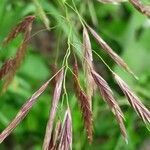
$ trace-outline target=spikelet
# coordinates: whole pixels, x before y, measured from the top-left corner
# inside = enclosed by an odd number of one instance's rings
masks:
[[[3,91],[4,93],[13,79],[17,70],[20,66],[25,56],[29,40],[32,27],[32,24],[34,17],[28,16],[30,17],[27,17],[18,25],[17,26],[10,34],[9,36],[8,34],[8,37],[5,42],[7,43],[11,40],[17,36],[18,32],[20,31],[24,32],[24,38],[21,45],[20,46],[17,51],[15,57],[10,61],[14,63],[10,63],[9,62],[9,66],[11,64],[11,67],[9,67],[7,62],[2,66],[5,66],[5,69],[3,68],[5,70],[7,67],[8,65],[9,70],[8,68],[7,73],[3,74],[3,78],[5,74],[5,77],[6,75],[5,82],[3,87]],[[15,34],[16,32],[17,34]]]
[[[90,32],[98,43],[102,48],[105,52],[106,51],[107,54],[120,66],[125,70],[131,74],[137,79],[137,78],[128,66],[124,61],[118,54],[114,52],[112,48],[102,39],[103,38],[99,36],[96,32],[97,31],[94,31],[91,27],[87,26]]]
[[[11,70],[13,70],[14,63],[14,59],[10,59],[6,61],[3,65],[0,70],[0,80],[4,78],[10,71]]]
[[[141,13],[146,16],[150,18],[150,6],[146,6],[143,4],[142,4],[140,0],[129,0],[129,1],[134,7],[136,9]]]
[[[142,104],[140,100],[132,91],[129,87],[118,75],[114,73],[114,75],[113,73],[115,79],[117,83],[121,89],[123,93],[124,93],[128,100],[130,104],[134,109],[137,113],[142,119],[144,122],[144,123],[148,123],[146,122],[150,123],[150,111]]]
[[[93,69],[93,59],[91,47],[90,39],[86,28],[84,26],[83,31],[83,41],[84,57],[86,59],[83,59],[83,66],[86,79],[86,92],[89,99],[90,106],[92,109],[92,98],[95,87],[95,83],[92,77],[90,71],[92,67]]]
[[[23,42],[22,43],[18,49],[16,55],[14,59],[15,61],[15,70],[17,70],[20,66],[25,56],[28,44],[29,40],[32,27],[32,24],[29,24],[29,25],[26,29],[24,36]]]
[[[125,119],[121,116],[123,115],[120,115],[120,111],[119,110],[115,108],[114,111],[114,113],[115,115],[120,128],[121,133],[127,145],[128,143],[128,142],[126,130],[123,120]]]
[[[54,137],[54,145],[53,149],[57,150],[59,145],[61,133],[62,128],[62,124],[59,120],[56,125]]]
[[[81,109],[82,115],[84,122],[84,124],[88,138],[89,143],[92,143],[93,139],[93,135],[92,130],[93,130],[92,121],[92,112],[90,108],[90,105],[88,97],[85,93],[81,88],[78,78],[78,68],[77,61],[75,58],[73,73],[74,71],[74,81],[76,93]]]
[[[58,148],[58,147],[60,140],[60,133],[62,129],[62,124],[60,120],[58,120],[56,124],[55,128],[52,133],[52,137],[49,144],[49,150],[57,150]]]
[[[12,30],[5,39],[3,43],[3,45],[5,45],[9,43],[11,41],[19,35],[17,34],[24,33],[30,24],[32,24],[32,23],[35,18],[35,16],[28,16],[24,18],[23,21],[22,21],[16,25],[16,27],[12,29]]]
[[[72,150],[72,122],[70,109],[68,108],[66,111],[63,123],[62,128],[60,135],[60,141],[58,149],[61,150]]]
[[[113,93],[106,81],[96,72],[93,69],[91,73],[93,77],[94,81],[95,79],[95,83],[96,83],[103,98],[107,103],[114,114],[117,120],[120,127],[121,132],[123,137],[124,137],[125,141],[127,141],[127,136],[125,127],[123,121],[124,119],[123,114],[120,108],[113,95]]]
[[[57,110],[58,103],[60,98],[62,88],[63,76],[63,70],[62,70],[59,75],[58,78],[57,83],[56,83],[54,92],[52,102],[50,113],[48,123],[47,121],[47,125],[45,134],[43,146],[43,150],[48,150],[50,141],[51,141],[52,132],[53,128],[53,125],[55,117]]]
[[[25,117],[36,101],[39,96],[43,93],[48,86],[50,81],[51,81],[51,79],[49,80],[44,84],[33,94],[31,98],[29,98],[29,101],[28,99],[26,103],[25,103],[17,114],[16,116],[8,126],[4,129],[2,133],[0,133],[0,143],[2,143],[4,139],[8,136],[9,136],[9,135],[17,126]]]
[[[93,65],[93,62],[92,64],[93,60],[92,51],[90,39],[86,28],[85,26],[83,29],[83,41],[84,51],[84,55],[87,56],[85,57],[89,59],[87,60],[84,59],[84,63],[87,63],[88,60],[88,64],[92,69]]]

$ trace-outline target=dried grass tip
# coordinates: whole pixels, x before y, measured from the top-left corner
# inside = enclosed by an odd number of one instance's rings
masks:
[[[65,113],[64,119],[61,131],[60,132],[60,139],[59,148],[57,149],[62,150],[72,150],[72,121],[70,109],[68,108]]]
[[[93,132],[92,132],[93,130],[92,119],[93,121],[92,117],[92,113],[90,103],[87,95],[86,94],[81,88],[78,78],[78,68],[77,61],[75,58],[73,73],[74,71],[74,77],[75,89],[76,95],[78,99],[80,106],[81,111],[84,122],[84,124],[87,134],[89,143],[92,143],[93,139]]]
[[[83,43],[84,55],[83,64],[85,79],[86,89],[86,93],[89,99],[89,101],[91,109],[92,109],[92,97],[96,86],[94,81],[91,75],[91,68],[93,68],[93,61],[92,50],[90,40],[89,35],[85,26],[83,29]]]
[[[113,93],[107,82],[99,75],[96,71],[92,70],[91,73],[93,77],[93,78],[99,89],[101,95],[108,105],[114,114],[116,118],[116,120],[117,120],[120,127],[121,132],[123,137],[124,137],[125,141],[127,141],[127,137],[126,128],[125,128],[123,120],[124,120],[124,116],[118,104],[113,95]]]
[[[49,84],[49,82],[52,80],[49,80],[39,88],[29,99],[21,108],[14,119],[12,121],[0,134],[0,143],[2,143],[5,138],[10,135],[10,134],[17,126],[21,121],[25,118],[29,111],[32,107],[36,101],[39,96],[44,92]]]
[[[114,77],[117,83],[121,89],[123,93],[124,93],[128,100],[130,104],[134,109],[137,113],[142,119],[144,122],[145,123],[150,123],[150,111],[144,106],[140,100],[133,92],[129,87],[118,75],[114,73]]]
[[[88,29],[93,36],[97,42],[108,55],[121,67],[128,72],[135,78],[138,79],[134,73],[133,73],[129,67],[120,56],[116,53],[114,51],[102,38],[101,36],[97,34],[97,32],[93,30],[90,26],[86,26],[88,27]]]
[[[60,99],[62,88],[63,79],[64,75],[64,71],[62,69],[61,72],[56,76],[58,77],[57,80],[54,91],[53,96],[51,107],[48,121],[47,123],[45,135],[43,145],[43,150],[49,150],[49,144],[52,139],[52,133],[55,119],[55,115],[56,117],[58,103]]]
[[[5,39],[3,43],[3,45],[5,45],[9,43],[11,41],[19,35],[17,34],[24,33],[29,25],[32,24],[32,23],[35,18],[35,16],[28,16],[24,18],[23,21],[22,21],[15,26],[17,27],[14,27]]]

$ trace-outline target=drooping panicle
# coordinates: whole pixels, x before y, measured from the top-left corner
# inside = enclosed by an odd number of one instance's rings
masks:
[[[93,78],[95,81],[95,82],[97,85],[101,94],[101,95],[108,105],[114,114],[117,120],[120,127],[121,132],[125,140],[127,141],[127,136],[125,127],[123,122],[124,118],[124,116],[118,104],[113,95],[113,93],[107,82],[95,71],[93,69],[91,73],[93,77]]]
[[[49,80],[39,88],[31,97],[30,99],[29,97],[29,101],[28,99],[26,103],[25,103],[17,114],[16,116],[8,126],[4,129],[2,133],[0,133],[0,143],[2,143],[4,139],[8,136],[9,136],[9,135],[17,126],[25,117],[36,101],[39,96],[45,91],[49,84],[49,82],[52,80]]]
[[[59,120],[58,120],[54,129],[53,130],[51,139],[49,144],[49,148],[47,149],[52,150],[57,150],[60,142],[60,136],[62,128],[62,122]]]
[[[85,77],[86,87],[86,92],[89,99],[89,101],[91,109],[92,109],[92,98],[95,87],[95,83],[92,77],[90,72],[91,72],[92,67],[93,69],[93,61],[92,50],[90,40],[86,27],[84,27],[83,30],[83,44],[84,54],[83,65]]]
[[[2,66],[0,70],[0,80],[4,78],[10,71],[11,70],[13,69],[14,63],[14,59],[8,59]]]
[[[13,39],[21,32],[25,33],[24,34],[24,37],[22,42],[17,51],[15,56],[13,56],[15,57],[9,60],[12,60],[8,62],[8,61],[4,63],[3,68],[1,69],[6,70],[8,71],[2,75],[4,76],[2,77],[5,77],[5,80],[3,88],[3,91],[4,93],[13,79],[17,70],[18,70],[25,56],[28,44],[30,38],[31,28],[32,30],[32,25],[34,18],[34,16],[29,16],[25,18],[22,22],[17,25],[15,29],[13,29],[13,30],[8,36],[5,41],[7,43]],[[9,65],[11,66],[8,66]]]
[[[86,94],[81,88],[78,77],[78,68],[77,61],[75,58],[73,73],[74,71],[74,79],[75,89],[76,95],[78,99],[82,115],[84,122],[84,124],[88,138],[89,143],[92,143],[93,139],[93,135],[92,130],[93,130],[92,119],[93,121],[92,116],[92,112],[90,106],[89,100],[87,95]]]
[[[142,119],[146,124],[147,122],[150,123],[150,111],[144,106],[140,100],[129,87],[118,75],[114,73],[115,74],[113,74],[116,81],[119,86],[127,98],[130,104],[134,109],[137,113]]]
[[[7,44],[18,36],[18,34],[26,32],[26,30],[31,23],[32,25],[34,18],[35,20],[35,16],[28,16],[26,17],[19,23],[14,27],[5,39],[3,43],[3,45],[6,45]]]
[[[55,87],[53,96],[52,103],[49,116],[49,119],[47,123],[45,135],[44,140],[43,146],[43,150],[47,150],[49,149],[49,145],[51,138],[53,127],[54,120],[56,115],[58,103],[60,98],[62,89],[62,86],[64,74],[63,71],[64,73],[63,69],[59,74],[57,79],[58,79],[56,84]]]
[[[125,70],[131,74],[136,78],[137,78],[128,66],[120,56],[116,53],[115,52],[102,38],[101,36],[96,33],[96,31],[95,31],[89,26],[87,26],[88,29],[93,36],[97,42],[108,55],[120,66]]]
[[[62,127],[60,134],[60,142],[58,148],[58,149],[63,150],[72,150],[72,121],[70,109],[68,108],[66,111]]]

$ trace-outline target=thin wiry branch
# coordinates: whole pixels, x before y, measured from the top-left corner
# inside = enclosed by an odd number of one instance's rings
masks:
[[[118,54],[114,52],[112,48],[102,39],[102,37],[97,34],[96,31],[94,31],[91,27],[87,26],[90,32],[98,43],[102,48],[103,50],[107,52],[107,53],[117,64],[130,73],[136,78],[137,78],[128,66],[124,61]]]
[[[145,6],[147,5],[142,4],[140,0],[129,0],[129,1],[134,7],[136,9],[141,13],[146,16],[150,18],[150,6]]]
[[[150,111],[142,104],[140,100],[132,91],[129,87],[118,75],[114,73],[115,74],[113,74],[116,81],[123,92],[127,98],[129,102],[134,109],[137,113],[142,119],[144,122],[144,123],[148,123],[146,122],[150,123]]]
[[[43,9],[41,5],[38,0],[33,0],[34,3],[36,7],[37,11],[37,12],[39,16],[43,22],[46,28],[46,29],[50,30],[50,22],[46,15],[46,14]]]
[[[90,106],[89,100],[87,95],[86,94],[81,88],[78,78],[78,68],[77,61],[75,58],[74,67],[74,71],[73,69],[74,75],[74,79],[76,94],[77,98],[78,98],[81,109],[82,115],[84,121],[84,125],[86,129],[87,134],[89,143],[92,143],[93,139],[93,135],[92,130],[93,130],[92,119],[92,112]]]
[[[47,125],[45,134],[43,146],[43,150],[48,150],[50,141],[51,140],[51,136],[53,128],[53,125],[57,109],[58,104],[60,97],[62,89],[63,75],[64,74],[63,71],[64,70],[62,70],[59,75],[58,78],[55,88],[52,101],[51,109],[48,122],[47,121]]]
[[[61,132],[60,137],[60,139],[59,148],[57,149],[62,150],[71,150],[72,148],[72,122],[70,109],[68,108],[65,114],[64,121]]]
[[[29,98],[29,100],[25,103],[17,114],[15,118],[13,120],[0,135],[0,143],[2,143],[2,142],[16,127],[25,117],[36,101],[39,96],[43,93],[49,84],[49,83],[51,80],[51,79],[49,80],[44,84],[33,94],[31,98]]]
[[[125,127],[123,121],[124,119],[123,114],[120,108],[113,95],[113,93],[108,84],[96,71],[92,70],[91,74],[92,74],[94,81],[95,79],[95,83],[96,83],[103,98],[107,103],[114,114],[115,115],[120,127],[121,131],[122,134],[125,140],[127,141],[127,136]]]

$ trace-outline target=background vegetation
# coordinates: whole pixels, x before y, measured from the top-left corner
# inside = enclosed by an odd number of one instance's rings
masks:
[[[34,22],[31,41],[26,57],[14,80],[5,94],[1,95],[0,100],[0,131],[2,131],[9,123],[13,118],[24,102],[52,75],[52,66],[58,53],[59,55],[58,62],[58,66],[62,64],[63,57],[66,51],[67,43],[66,37],[67,38],[69,30],[69,25],[74,29],[75,45],[77,50],[81,50],[80,47],[79,42],[82,38],[82,27],[76,14],[68,5],[67,13],[61,1],[51,0],[41,0],[40,3],[50,21],[50,27],[53,28],[49,31],[45,30],[45,26],[41,20],[33,2],[34,1],[20,0],[0,0],[0,42],[2,42],[13,26],[15,26],[24,16],[34,14],[37,16]],[[139,78],[139,82],[116,66],[110,59],[91,38],[93,49],[95,50],[100,54],[111,67],[116,72],[131,86],[141,98],[143,103],[149,107],[150,105],[150,68],[150,20],[141,14],[136,10],[127,2],[117,5],[99,3],[97,0],[74,0],[80,14],[99,34],[100,32],[103,37],[129,65]],[[121,150],[135,150],[139,149],[144,150],[143,146],[145,142],[149,140],[147,144],[150,148],[150,135],[144,124],[133,110],[129,107],[127,102],[122,94],[116,85],[107,69],[101,61],[94,54],[94,62],[98,70],[109,83],[117,96],[122,109],[125,113],[126,122],[125,122],[128,134],[128,146],[122,139],[119,128],[110,111],[101,98],[96,92],[93,100],[94,110],[94,141],[90,146],[88,143],[83,129],[83,125],[80,114],[77,101],[74,94],[72,84],[72,79],[71,75],[68,75],[67,82],[67,90],[69,94],[69,101],[72,109],[73,129],[73,149],[78,150]],[[38,103],[35,104],[33,108],[25,119],[0,146],[0,150],[21,150],[25,149],[32,150],[40,150],[43,140],[48,117],[52,93],[52,89],[50,87],[39,99]],[[0,66],[8,58],[14,55],[22,37],[20,36],[8,45],[8,46],[0,48]],[[81,82],[84,78],[83,69],[80,72],[80,76]],[[65,19],[66,13],[70,19],[70,24]],[[72,6],[72,0],[67,2]],[[2,87],[2,82],[1,80],[0,85]],[[149,3],[148,1],[144,1],[145,3]]]

